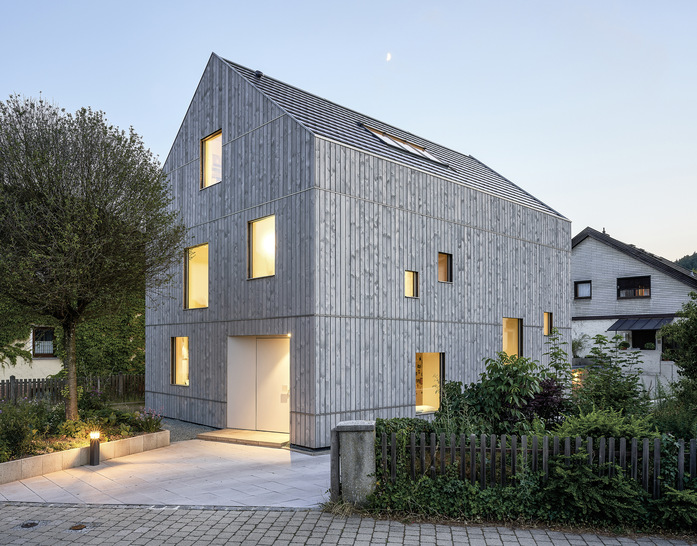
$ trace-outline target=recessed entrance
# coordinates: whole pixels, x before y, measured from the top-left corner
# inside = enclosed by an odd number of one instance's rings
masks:
[[[279,338],[267,337],[229,337],[228,344],[227,412],[227,428],[289,433],[290,413],[290,339],[286,337]]]

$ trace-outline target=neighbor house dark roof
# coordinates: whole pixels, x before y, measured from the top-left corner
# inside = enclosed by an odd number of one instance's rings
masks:
[[[562,215],[473,157],[459,153],[324,99],[272,78],[262,73],[223,59],[221,59],[298,122],[315,135],[399,162],[444,179],[448,179],[527,207],[563,218]],[[438,162],[387,144],[366,128],[378,130],[421,147],[438,160]]]
[[[589,237],[603,243],[660,271],[672,278],[677,280],[697,290],[697,277],[691,272],[666,259],[648,252],[633,245],[627,244],[617,240],[604,233],[600,232],[587,226],[585,229],[572,238],[572,249]]]

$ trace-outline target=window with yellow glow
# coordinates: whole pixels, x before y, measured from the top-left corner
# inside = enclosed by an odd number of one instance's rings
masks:
[[[208,287],[209,252],[208,243],[185,249],[185,308],[189,309],[202,308],[208,307],[209,292]]]
[[[553,316],[551,312],[545,312],[543,322],[543,335],[548,336],[552,333],[553,325]]]
[[[438,253],[438,278],[439,282],[452,282],[452,255],[447,253]]]
[[[218,131],[201,141],[202,175],[201,187],[205,188],[218,183],[222,181],[222,132]]]
[[[418,272],[406,270],[405,273],[405,297],[413,298],[417,298],[419,294],[418,285]]]
[[[502,351],[511,356],[522,356],[522,320],[514,318],[503,318],[503,344]]]
[[[272,215],[249,223],[249,278],[255,278],[275,276],[275,255],[276,247],[275,224],[275,216]]]
[[[444,366],[444,353],[416,353],[416,414],[428,413],[432,413],[438,410],[440,406],[441,392],[441,385],[443,380]]]
[[[189,350],[188,337],[175,337],[171,339],[171,383],[175,385],[189,386]]]

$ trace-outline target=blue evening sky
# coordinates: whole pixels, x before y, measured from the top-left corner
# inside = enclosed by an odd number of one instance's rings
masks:
[[[0,101],[12,93],[44,97],[71,111],[85,105],[105,111],[110,121],[123,128],[132,125],[153,152],[164,161],[211,52],[451,148],[476,157],[572,220],[574,234],[588,225],[673,260],[697,250],[697,1],[593,0],[370,1],[186,2],[175,1],[0,1]]]

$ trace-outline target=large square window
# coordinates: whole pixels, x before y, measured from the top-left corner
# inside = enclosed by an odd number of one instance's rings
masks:
[[[452,255],[447,253],[442,253],[438,252],[438,282],[447,282],[451,283],[453,279],[452,270]]]
[[[651,276],[639,276],[641,277],[617,278],[617,298],[619,299],[642,298],[651,296]]]
[[[406,270],[405,273],[405,297],[414,298],[418,298],[419,294],[418,277],[418,272],[414,271]]]
[[[591,299],[592,295],[592,285],[591,281],[575,281],[574,284],[574,299]]]
[[[248,257],[249,269],[248,274],[249,278],[255,278],[275,276],[275,259],[276,247],[275,224],[275,216],[270,216],[249,222],[248,232],[249,242],[249,259]]]
[[[189,309],[204,308],[208,307],[209,293],[209,282],[208,278],[209,272],[209,252],[208,243],[185,249],[185,308]]]
[[[45,327],[35,327],[32,331],[32,355],[36,358],[46,358],[55,356],[54,349],[54,329]]]
[[[205,188],[218,183],[222,181],[222,131],[218,131],[205,138],[201,142],[201,188]]]
[[[643,350],[655,350],[656,346],[656,330],[632,330],[631,332],[632,348]]]
[[[171,340],[171,383],[175,385],[189,386],[189,343],[188,337],[173,337]]]
[[[503,318],[503,344],[502,351],[511,356],[522,356],[523,349],[522,342],[522,319],[512,318]]]
[[[438,410],[440,406],[441,396],[441,386],[444,380],[444,353],[416,353],[416,414],[432,413]]]

